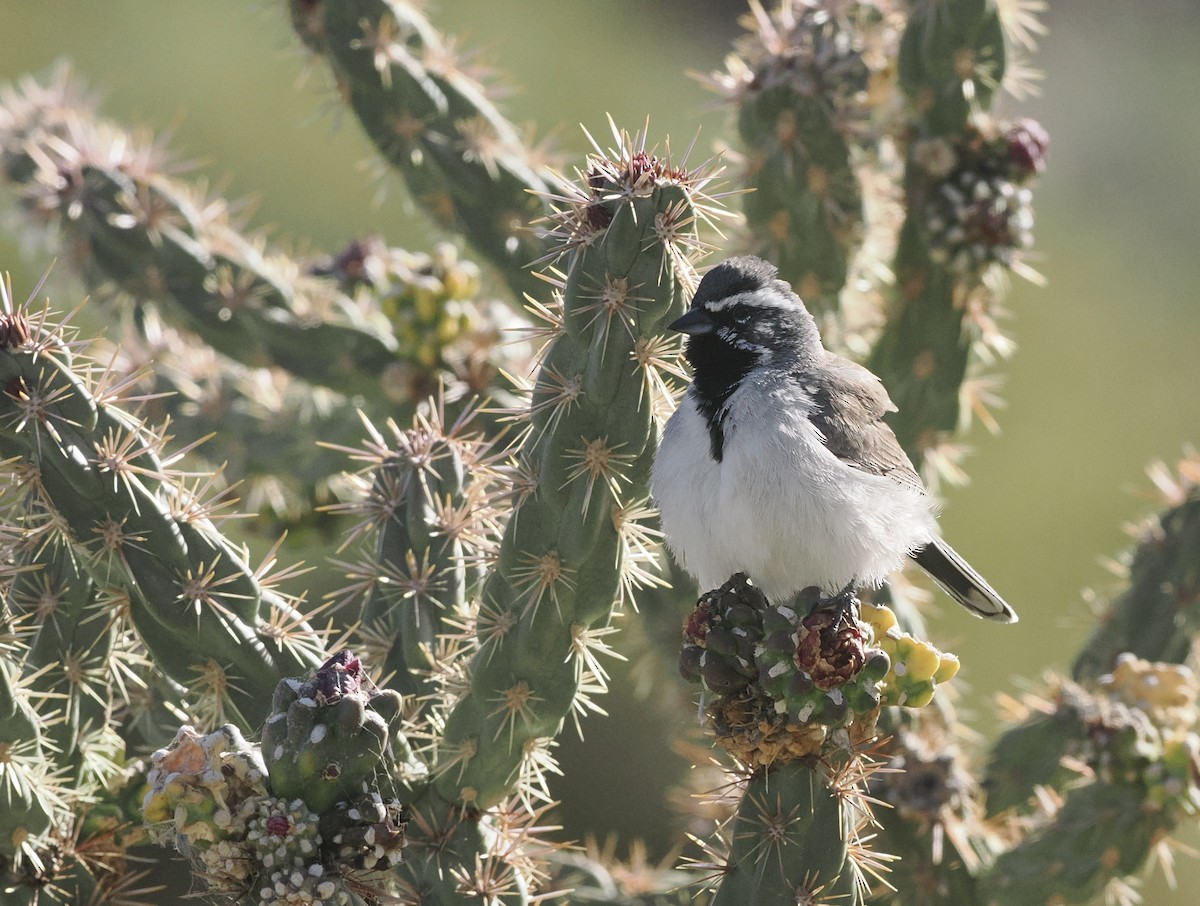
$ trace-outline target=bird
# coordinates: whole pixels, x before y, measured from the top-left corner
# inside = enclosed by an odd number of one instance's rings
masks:
[[[864,587],[878,587],[910,557],[953,599],[977,616],[1001,622],[1017,622],[1017,612],[939,535],[935,503],[884,417],[896,409],[879,378],[863,366],[825,349],[814,318],[774,265],[755,256],[735,256],[709,269],[699,284],[687,312],[668,326],[686,335],[684,355],[692,370],[691,382],[664,429],[652,467],[651,490],[668,548],[704,590],[719,587],[736,573],[744,573],[774,605],[790,600],[802,589],[814,586],[845,599]]]

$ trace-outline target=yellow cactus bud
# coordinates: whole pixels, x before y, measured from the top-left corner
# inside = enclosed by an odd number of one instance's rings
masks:
[[[862,617],[873,629],[877,638],[881,638],[893,627],[897,625],[897,619],[893,611],[885,606],[866,603],[862,607]]]
[[[947,682],[953,678],[958,672],[961,665],[957,655],[943,653],[940,658],[940,662],[937,670],[934,675],[935,682],[939,684]]]
[[[911,689],[906,690],[906,694],[903,702],[904,706],[912,708],[918,708],[926,706],[931,702],[934,695],[934,687],[932,683],[925,682],[916,685]]]
[[[924,644],[915,644],[905,660],[908,667],[908,675],[911,680],[932,680],[939,669],[941,658],[938,651],[930,645]]]

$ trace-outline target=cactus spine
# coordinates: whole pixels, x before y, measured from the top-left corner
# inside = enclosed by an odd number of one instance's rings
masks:
[[[514,319],[478,297],[479,272],[445,246],[424,257],[364,239],[315,262],[295,261],[234,230],[222,204],[199,199],[150,152],[59,89],[28,83],[0,99],[0,161],[28,222],[54,225],[84,276],[135,300],[121,326],[141,347],[106,371],[33,306],[8,305],[0,325],[0,491],[0,876],[14,902],[144,902],[126,857],[141,780],[134,755],[153,749],[142,808],[152,834],[183,852],[209,895],[226,902],[365,903],[691,902],[675,871],[602,865],[601,852],[563,853],[544,840],[555,734],[598,704],[616,609],[659,575],[644,475],[678,375],[662,326],[685,305],[702,248],[696,223],[715,214],[706,181],[628,139],[586,162],[577,187],[536,163],[478,84],[451,60],[450,43],[401,0],[288,0],[295,30],[324,61],[364,129],[438,224],[462,233],[540,320],[544,354],[535,373],[503,358],[496,335]],[[867,604],[842,612],[811,592],[796,609],[757,599],[743,580],[705,593],[685,624],[678,665],[701,694],[703,720],[735,763],[737,805],[706,857],[703,902],[998,903],[1128,897],[1124,879],[1200,808],[1196,678],[1190,667],[1194,462],[1174,484],[1171,508],[1135,557],[1130,587],[1078,661],[1074,681],[1056,681],[994,748],[982,794],[959,755],[952,714],[936,691],[957,669],[896,609]],[[896,296],[870,360],[902,408],[896,425],[912,457],[946,462],[940,443],[961,421],[963,401],[982,403],[974,362],[1008,348],[994,326],[996,274],[1022,271],[1030,224],[1029,182],[1042,166],[1046,136],[1032,123],[1001,124],[987,113],[1008,58],[1000,6],[989,1],[791,3],[751,8],[758,34],[714,81],[737,103],[749,185],[746,244],[774,258],[851,353],[865,354],[876,323],[856,306],[883,286],[881,261],[895,261]],[[209,455],[262,480],[248,507],[281,515],[331,503],[320,527],[356,549],[350,584],[322,614],[365,657],[322,651],[323,638],[218,529],[199,461],[206,420],[223,434]],[[487,403],[469,431],[457,419],[472,392],[493,394],[500,368],[531,380],[529,404]],[[147,417],[186,424],[181,465]],[[520,414],[510,463],[500,458],[502,426]],[[442,386],[444,399],[407,427],[415,403]],[[365,448],[353,448],[360,403],[372,426]],[[907,215],[890,242],[884,197]],[[304,506],[258,503],[284,485]],[[347,454],[363,471],[342,480],[330,462]],[[301,451],[309,433],[327,443],[320,456]],[[549,285],[524,265],[552,261]],[[175,400],[118,398],[180,390]]]

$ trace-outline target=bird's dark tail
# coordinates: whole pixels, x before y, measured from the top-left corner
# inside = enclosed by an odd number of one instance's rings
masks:
[[[916,562],[949,595],[977,616],[1001,622],[1014,623],[1018,620],[1017,614],[981,576],[951,547],[940,539],[935,539],[932,543],[910,554]]]

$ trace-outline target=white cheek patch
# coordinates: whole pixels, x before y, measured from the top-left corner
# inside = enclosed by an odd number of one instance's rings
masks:
[[[717,337],[727,344],[741,350],[754,353],[761,355],[766,354],[769,350],[765,347],[750,342],[736,333],[735,331],[727,327],[720,327],[714,332]]]

